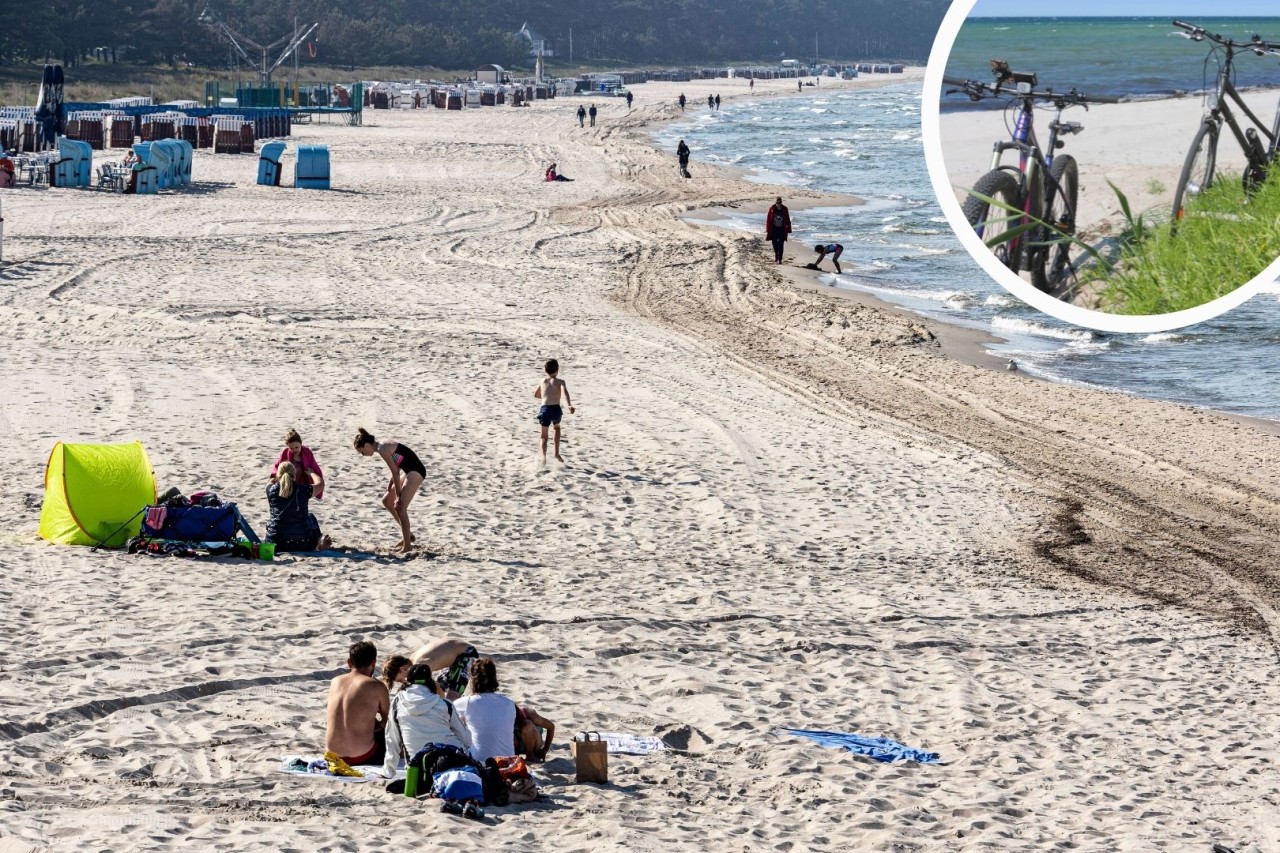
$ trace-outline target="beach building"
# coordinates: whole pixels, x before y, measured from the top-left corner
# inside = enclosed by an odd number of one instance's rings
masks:
[[[555,57],[551,46],[551,42],[541,34],[530,28],[526,21],[515,35],[528,43],[530,47],[528,56],[533,57]]]
[[[486,64],[476,70],[476,78],[478,83],[497,86],[503,84],[505,73],[504,67],[494,64]]]

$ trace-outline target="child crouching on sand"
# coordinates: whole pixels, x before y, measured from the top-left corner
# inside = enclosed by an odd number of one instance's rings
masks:
[[[536,386],[533,396],[543,401],[536,418],[540,426],[541,450],[541,460],[545,466],[547,454],[548,429],[554,427],[554,458],[559,462],[563,463],[559,448],[561,436],[560,422],[564,413],[560,404],[562,394],[570,415],[575,412],[567,386],[558,376],[559,365],[557,359],[550,359],[545,364],[545,378]]]

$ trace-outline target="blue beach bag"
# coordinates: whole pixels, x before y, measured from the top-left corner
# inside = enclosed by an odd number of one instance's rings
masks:
[[[461,802],[471,800],[483,803],[485,798],[482,779],[474,770],[467,768],[458,768],[436,774],[433,778],[433,791],[435,796],[441,799]]]

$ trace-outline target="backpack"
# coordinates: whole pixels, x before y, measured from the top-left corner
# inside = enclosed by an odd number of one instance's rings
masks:
[[[537,799],[539,795],[537,786],[533,779],[523,758],[516,756],[496,758],[495,762],[506,785],[509,803],[516,804],[531,802]]]
[[[775,228],[781,228],[785,227],[785,215],[780,211],[778,211],[773,214],[773,224]]]

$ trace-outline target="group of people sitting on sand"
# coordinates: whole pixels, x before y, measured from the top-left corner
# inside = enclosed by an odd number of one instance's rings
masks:
[[[381,775],[392,779],[406,762],[430,743],[459,747],[478,763],[491,758],[520,755],[530,762],[543,762],[553,742],[556,724],[525,705],[518,704],[500,692],[496,666],[491,658],[481,657],[473,646],[455,638],[431,642],[407,656],[396,655],[385,661],[381,679],[373,677],[378,662],[376,645],[365,640],[349,646],[347,672],[332,679],[327,699],[325,748],[351,766],[381,766]]]

